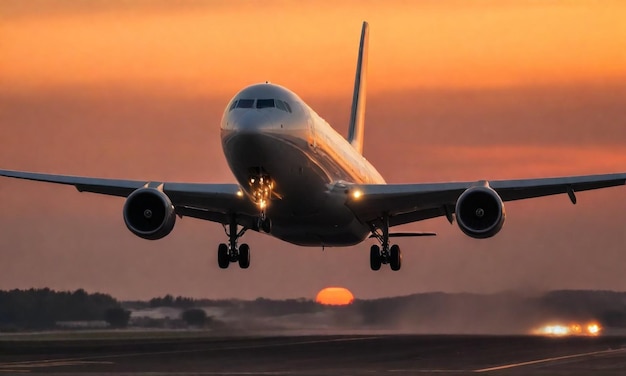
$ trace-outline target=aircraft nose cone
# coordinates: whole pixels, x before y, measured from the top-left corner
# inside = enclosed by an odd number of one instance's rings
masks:
[[[243,133],[256,133],[273,129],[278,127],[268,117],[264,115],[254,111],[247,111],[232,119],[230,123],[232,131]]]

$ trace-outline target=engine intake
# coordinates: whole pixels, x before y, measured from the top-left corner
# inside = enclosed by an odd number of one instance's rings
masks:
[[[174,206],[168,196],[161,191],[153,188],[139,188],[129,195],[123,209],[123,215],[126,226],[132,233],[142,238],[150,240],[155,240],[160,239],[168,235],[172,230],[174,226],[176,217]]]
[[[457,201],[455,210],[458,226],[465,234],[471,237],[480,239],[492,237],[500,231],[503,226],[505,218],[505,212],[504,205],[500,197],[493,189],[488,186],[471,187],[464,191]]]

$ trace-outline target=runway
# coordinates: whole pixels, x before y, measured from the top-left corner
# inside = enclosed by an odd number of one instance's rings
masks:
[[[334,336],[235,337],[231,338],[202,337],[198,338],[59,340],[0,340],[0,374],[36,373],[84,375],[142,375],[377,375],[443,374],[448,375],[484,374],[489,375],[623,375],[626,371],[626,337],[602,337],[554,338],[523,336],[436,336],[411,335],[344,335]]]

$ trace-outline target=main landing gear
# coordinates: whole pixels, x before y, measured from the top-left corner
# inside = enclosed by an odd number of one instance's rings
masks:
[[[229,239],[228,244],[224,243],[219,244],[218,249],[218,264],[220,268],[224,269],[228,268],[231,262],[238,262],[241,269],[247,269],[250,264],[250,248],[248,244],[244,243],[238,246],[238,239],[249,229],[243,226],[240,230],[235,218],[232,218],[228,226],[228,230],[225,225],[224,228],[225,232]],[[271,221],[262,213],[257,222],[258,230],[268,233],[271,231]]]
[[[237,247],[237,241],[244,233],[248,229],[244,227],[240,231],[236,222],[233,218],[229,225],[228,231],[224,226],[226,234],[229,238],[229,244],[221,243],[218,247],[218,264],[220,268],[224,269],[228,268],[231,262],[238,262],[241,269],[247,269],[250,264],[250,247],[244,243]]]
[[[394,244],[390,246],[389,241],[389,225],[388,216],[385,215],[382,219],[382,223],[379,229],[373,225],[372,235],[379,241],[381,245],[372,245],[370,249],[370,266],[372,270],[376,271],[380,269],[382,264],[390,264],[391,269],[394,271],[400,270],[402,262],[402,254],[399,246]]]

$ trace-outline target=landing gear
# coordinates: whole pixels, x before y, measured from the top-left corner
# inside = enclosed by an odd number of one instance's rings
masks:
[[[378,227],[372,224],[372,233],[374,237],[378,239],[382,246],[373,245],[370,250],[370,268],[375,271],[379,270],[382,264],[390,264],[391,269],[394,271],[400,270],[402,262],[402,256],[400,248],[398,245],[389,245],[389,224],[388,217],[386,214],[382,219],[382,224]]]
[[[239,254],[238,261],[240,268],[245,269],[249,268],[250,262],[250,249],[248,245],[244,243],[239,248]]]
[[[389,262],[390,266],[393,271],[397,271],[401,269],[402,256],[400,248],[398,245],[392,245],[390,249],[389,256]]]
[[[266,210],[273,196],[275,196],[273,189],[274,189],[274,183],[271,177],[260,167],[251,169],[248,181],[252,198],[252,199],[260,210],[260,214],[257,225],[258,229],[266,233],[270,233],[271,231],[272,224],[270,219],[266,217]]]
[[[259,167],[250,169],[250,174],[248,180],[249,190],[247,190],[260,213],[255,223],[250,224],[246,227],[239,229],[235,216],[231,215],[228,226],[224,226],[225,232],[229,239],[228,244],[220,244],[218,248],[218,266],[223,269],[228,268],[230,263],[238,263],[241,269],[247,269],[250,265],[250,247],[246,244],[237,245],[237,241],[245,232],[249,228],[267,233],[272,232],[272,221],[265,215],[270,202],[273,197],[281,197],[274,193],[274,181],[264,169]]]
[[[269,234],[271,232],[271,228],[272,224],[270,219],[266,217],[264,213],[261,213],[261,216],[259,217],[258,224],[258,229],[262,231]]]
[[[225,269],[229,267],[230,259],[229,250],[227,245],[223,243],[220,243],[218,247],[218,265],[221,269]]]
[[[372,270],[376,271],[380,269],[381,267],[382,262],[380,252],[380,247],[377,245],[372,245],[370,251],[370,266]]]
[[[237,247],[237,240],[244,234],[247,229],[245,227],[238,231],[238,225],[234,218],[231,218],[228,231],[226,230],[226,226],[224,226],[226,234],[229,238],[229,244],[221,243],[218,247],[217,257],[218,259],[218,266],[222,269],[228,268],[231,262],[238,262],[241,269],[247,269],[250,264],[250,247],[244,243]]]

